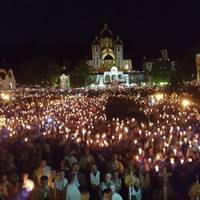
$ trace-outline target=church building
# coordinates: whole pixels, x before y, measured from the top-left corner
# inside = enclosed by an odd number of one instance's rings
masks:
[[[118,70],[123,70],[127,71],[132,69],[132,61],[129,59],[124,59],[123,56],[123,43],[118,36],[115,38],[111,30],[109,29],[107,24],[104,24],[104,28],[101,31],[98,36],[95,37],[92,44],[92,60],[88,60],[88,64],[98,70],[98,69],[102,68],[109,69],[113,66],[117,66]]]
[[[123,54],[123,44],[122,40],[120,40],[119,36],[115,37],[110,29],[109,29],[107,23],[106,25],[105,23],[103,28],[100,32],[98,36],[96,36],[92,43],[92,59],[87,61],[87,64],[92,67],[94,71],[97,75],[96,82],[98,84],[109,83],[115,81],[124,83],[128,83],[129,81],[129,77],[128,73],[130,73],[132,69],[132,63],[131,59],[124,59]]]

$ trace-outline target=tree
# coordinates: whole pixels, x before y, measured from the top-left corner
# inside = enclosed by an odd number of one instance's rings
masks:
[[[46,85],[45,86],[50,84],[51,85],[55,84],[56,79],[59,77],[61,69],[61,65],[58,64],[55,59],[51,58],[47,56],[37,56],[39,57],[34,57],[27,60],[22,63],[21,63],[19,71],[20,71],[20,77],[21,83],[26,84],[41,84],[42,82]]]
[[[172,71],[169,78],[170,85],[173,89],[173,87],[176,88],[178,87],[176,86],[181,86],[183,82],[183,77],[181,71],[181,67],[179,63],[178,64],[177,62],[175,71]]]
[[[160,61],[156,61],[153,63],[151,75],[152,79],[153,82],[158,83],[163,82],[167,82],[169,81],[169,77],[171,72],[171,64],[170,62]]]
[[[91,79],[90,77],[92,73],[92,68],[88,65],[87,64],[85,61],[86,60],[81,60],[79,61],[78,61],[76,65],[74,70],[71,72],[70,77],[71,85],[75,87],[82,87],[87,85],[91,83]]]
[[[182,55],[179,59],[179,68],[181,75],[182,73],[183,81],[190,81],[194,79],[195,79],[196,75],[195,77],[196,71],[196,67],[195,58],[196,54],[200,52],[200,44],[199,46],[195,46],[191,48]]]

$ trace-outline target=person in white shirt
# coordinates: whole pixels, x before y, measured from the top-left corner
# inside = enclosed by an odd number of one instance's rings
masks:
[[[112,200],[123,200],[123,199],[119,193],[115,192],[115,186],[113,185],[111,185],[110,188],[112,192]]]
[[[68,183],[68,181],[65,177],[65,172],[64,171],[60,171],[58,174],[58,176],[54,183],[54,187],[58,190],[63,191],[66,187]]]
[[[141,200],[142,198],[142,194],[140,186],[140,181],[137,177],[136,182],[134,186],[129,188],[130,191],[131,189],[131,195],[133,198],[133,199],[137,200]]]
[[[93,164],[90,174],[90,179],[91,187],[93,188],[94,187],[98,187],[100,184],[100,172],[101,171],[97,170],[97,168],[96,164]]]
[[[113,181],[115,187],[115,191],[118,193],[120,193],[121,189],[122,182],[120,178],[119,177],[119,172],[118,171],[114,171],[113,173],[113,177],[112,181]]]
[[[55,181],[54,183],[54,187],[56,190],[56,198],[59,199],[63,199],[64,194],[63,193],[67,186],[68,182],[68,181],[65,177],[65,173],[64,171],[60,171],[58,174],[58,176]]]
[[[91,194],[91,198],[94,199],[96,198],[97,199],[101,198],[100,197],[100,192],[99,188],[100,184],[100,172],[101,171],[97,170],[97,168],[96,164],[93,164],[91,169],[90,176],[90,184],[91,188],[90,190]]]
[[[79,188],[80,187],[79,176],[78,178],[79,172],[79,167],[78,163],[74,163],[72,167],[73,172],[75,176],[74,179],[74,181],[77,187]]]
[[[113,185],[112,177],[111,172],[110,174],[109,172],[105,174],[105,177],[103,183],[102,181],[100,187],[102,192],[103,191],[106,190],[104,189],[110,188],[111,185]]]
[[[66,190],[66,196],[65,200],[81,200],[81,194],[78,188],[75,183],[75,177],[74,173],[70,173],[68,177],[69,183]]]

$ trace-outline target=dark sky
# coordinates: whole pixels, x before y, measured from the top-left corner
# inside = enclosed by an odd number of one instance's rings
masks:
[[[104,23],[108,23],[113,33],[120,36],[124,43],[125,56],[133,59],[133,63],[139,63],[143,56],[152,57],[159,56],[159,50],[162,48],[167,48],[172,56],[176,56],[181,54],[194,45],[200,44],[200,0],[195,0],[180,1],[172,0],[165,1],[147,0],[134,0],[130,1],[108,0],[95,0],[91,1],[81,0],[64,0],[0,0],[0,60],[4,57],[8,60],[16,60],[24,57],[45,54],[53,55],[68,58],[80,58],[90,54],[90,45],[95,35],[99,33]]]

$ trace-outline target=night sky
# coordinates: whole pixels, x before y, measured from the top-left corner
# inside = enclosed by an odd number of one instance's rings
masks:
[[[133,63],[139,64],[144,56],[151,57],[158,57],[160,48],[167,48],[172,57],[180,56],[193,46],[200,45],[200,1],[196,0],[178,1],[151,0],[123,1],[109,0],[93,1],[79,0],[81,1],[57,0],[0,0],[0,60],[4,58],[11,63],[30,56],[45,54],[62,58],[77,59],[90,55],[90,46],[92,41],[102,28],[106,22],[114,34],[120,36],[124,43],[124,53],[126,58],[132,58]]]

